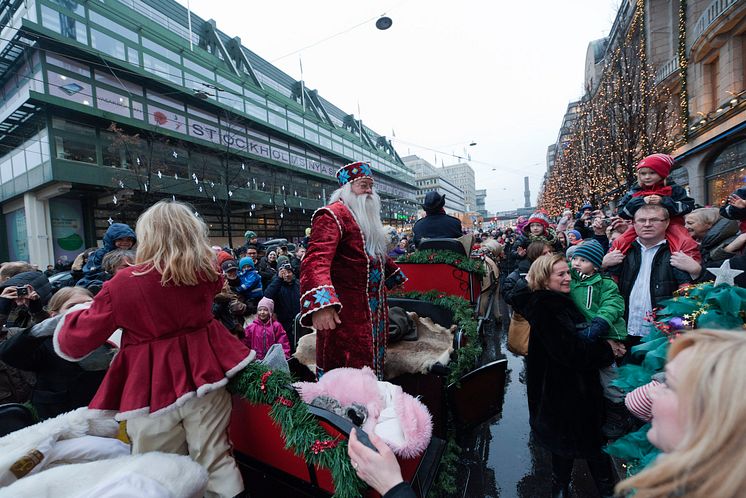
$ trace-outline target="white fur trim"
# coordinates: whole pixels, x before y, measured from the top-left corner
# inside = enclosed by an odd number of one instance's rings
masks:
[[[128,419],[142,416],[146,416],[150,414],[150,407],[148,406],[128,411],[116,413],[114,417],[116,421],[123,421]]]
[[[70,362],[78,362],[93,353],[93,351],[79,358],[75,358],[64,353],[61,349],[59,342],[59,334],[64,324],[66,317],[71,313],[81,311],[90,308],[92,302],[87,302],[85,303],[81,303],[74,306],[64,314],[63,314],[56,327],[53,336],[53,347],[58,356]]]
[[[245,368],[249,363],[253,362],[256,356],[256,351],[251,350],[248,356],[245,358],[235,366],[226,372],[225,375],[228,378],[230,378]]]

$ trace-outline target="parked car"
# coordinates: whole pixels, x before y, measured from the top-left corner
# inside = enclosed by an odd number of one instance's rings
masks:
[[[60,289],[66,287],[74,286],[76,282],[72,275],[71,271],[62,271],[55,274],[48,278],[49,281],[52,287],[52,292],[54,293]]]

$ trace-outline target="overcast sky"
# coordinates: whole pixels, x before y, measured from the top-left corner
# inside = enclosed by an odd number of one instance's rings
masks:
[[[607,36],[620,0],[544,0],[522,1],[492,0],[405,0],[375,1],[325,0],[319,1],[283,0],[251,2],[244,0],[190,0],[192,12],[205,19],[215,19],[218,28],[230,36],[240,36],[242,44],[295,78],[300,79],[300,56],[306,85],[345,111],[361,117],[366,125],[389,138],[395,132],[394,144],[400,155],[416,154],[437,165],[458,163],[466,148],[476,175],[476,187],[487,189],[487,209],[491,211],[512,209],[523,205],[523,176],[529,177],[533,205],[546,169],[546,146],[555,142],[567,103],[582,95],[585,55],[589,41]],[[376,30],[375,21],[383,12],[393,20],[393,26],[386,31]]]

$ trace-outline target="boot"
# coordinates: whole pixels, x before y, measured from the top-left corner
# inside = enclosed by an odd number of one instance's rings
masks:
[[[586,460],[592,477],[599,494],[604,498],[610,498],[614,496],[614,488],[616,481],[612,467],[611,459],[608,454],[600,452],[597,456]]]
[[[552,490],[551,494],[552,498],[569,498],[570,496],[569,487],[574,460],[574,459],[552,454]]]

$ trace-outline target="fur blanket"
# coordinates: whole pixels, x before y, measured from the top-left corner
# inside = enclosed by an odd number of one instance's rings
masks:
[[[88,463],[61,466],[21,479],[15,483],[0,490],[0,498],[112,498],[124,496],[137,496],[141,498],[199,498],[203,496],[207,484],[208,476],[206,470],[186,456],[153,452],[140,455],[134,455]]]
[[[406,373],[419,373],[426,374],[435,363],[448,364],[453,348],[453,334],[456,329],[455,325],[447,329],[435,323],[428,317],[419,317],[415,312],[407,314],[414,319],[417,329],[418,337],[417,341],[401,341],[387,347],[384,376],[385,379],[392,379]],[[315,373],[316,363],[316,334],[312,333],[302,337],[298,343],[297,349],[294,355],[296,359]]]
[[[47,457],[51,448],[56,443],[86,436],[98,436],[106,438],[115,438],[118,433],[119,425],[111,418],[102,418],[100,413],[83,407],[11,433],[0,439],[0,486],[5,486],[18,479],[10,469],[14,464],[31,452],[43,447]],[[45,466],[48,462],[42,460],[36,463]]]

